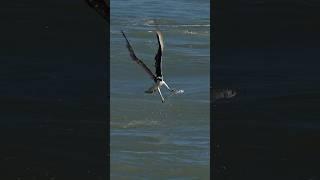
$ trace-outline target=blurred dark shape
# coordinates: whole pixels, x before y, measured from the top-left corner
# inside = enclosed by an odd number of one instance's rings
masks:
[[[106,23],[110,23],[110,7],[105,0],[86,0],[86,1],[89,6],[97,11],[99,15],[100,15],[108,22]]]
[[[231,89],[226,88],[228,89],[215,89],[213,95],[213,96],[215,100],[222,99],[229,99],[234,97],[239,93],[235,90]]]

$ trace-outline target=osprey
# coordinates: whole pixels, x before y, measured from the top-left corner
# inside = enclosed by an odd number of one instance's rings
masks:
[[[154,82],[154,85],[144,92],[146,93],[153,94],[157,90],[161,98],[162,102],[164,102],[164,98],[161,92],[160,88],[164,85],[168,90],[174,94],[182,93],[185,91],[181,90],[177,90],[171,89],[163,79],[162,68],[162,64],[163,44],[163,39],[162,35],[160,31],[156,31],[156,35],[158,44],[158,50],[155,56],[155,74],[148,68],[144,62],[137,57],[134,52],[132,47],[123,31],[121,31],[126,41],[127,47],[129,51],[131,59],[141,66],[149,76]]]

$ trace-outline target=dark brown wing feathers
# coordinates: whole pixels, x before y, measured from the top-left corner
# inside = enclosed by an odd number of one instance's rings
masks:
[[[138,58],[135,54],[134,51],[127,38],[123,31],[121,31],[126,41],[126,46],[130,54],[131,59],[134,61],[144,69],[148,74],[152,80],[156,81],[156,77],[149,68],[145,65],[143,61]]]

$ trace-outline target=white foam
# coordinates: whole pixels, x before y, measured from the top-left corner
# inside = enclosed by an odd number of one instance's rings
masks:
[[[154,24],[145,23],[146,27],[147,26],[155,27],[153,26],[160,27],[210,27],[210,24],[183,24],[177,25],[163,24],[159,25],[161,24],[158,25]]]

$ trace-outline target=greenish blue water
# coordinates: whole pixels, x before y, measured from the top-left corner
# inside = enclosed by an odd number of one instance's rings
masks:
[[[111,179],[209,179],[209,144],[210,140],[209,133],[209,78],[210,70],[209,66],[210,52],[210,0],[201,1],[189,0],[165,1],[155,0],[142,0],[138,1],[128,0],[111,1],[111,118]],[[162,31],[164,38],[164,45],[163,68],[164,78],[170,87],[184,90],[185,94],[168,97],[166,102],[162,104],[158,94],[151,95],[143,93],[153,84],[141,68],[131,61],[122,36],[119,30],[124,30],[136,53],[150,68],[154,71],[154,56],[157,49],[156,37],[154,31],[157,27]],[[163,88],[162,92],[166,95],[170,94]]]

